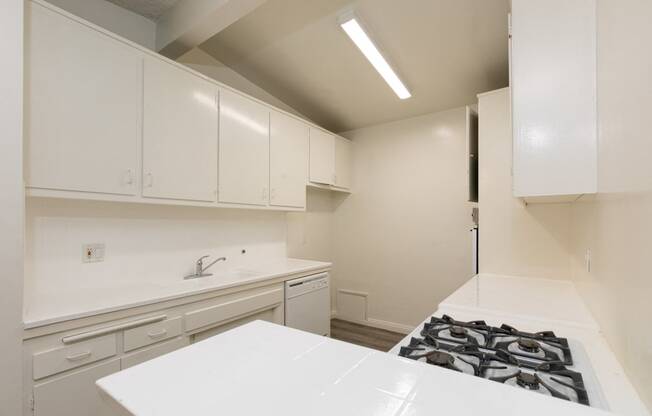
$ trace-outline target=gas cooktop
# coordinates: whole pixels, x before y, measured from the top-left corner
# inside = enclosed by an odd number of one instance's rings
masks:
[[[590,405],[582,374],[568,368],[573,366],[573,358],[567,339],[558,337],[551,331],[545,331],[533,333],[520,331],[508,325],[497,327],[489,326],[483,321],[473,321],[467,322],[457,321],[444,314],[441,318],[433,317],[423,325],[419,336],[412,337],[408,345],[401,346],[399,355],[433,365],[506,384],[541,394],[586,405]]]

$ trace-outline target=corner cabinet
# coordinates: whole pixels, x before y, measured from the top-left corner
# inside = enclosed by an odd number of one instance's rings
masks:
[[[26,4],[25,103],[25,183],[27,196],[206,207],[225,207],[293,211],[306,210],[306,186],[317,186],[343,191],[350,189],[350,142],[297,117],[253,98],[70,14],[42,0],[28,0]]]
[[[310,170],[309,179],[311,183],[321,187],[325,187],[336,190],[348,190],[351,186],[351,180],[352,146],[349,140],[323,131],[315,128],[310,128]]]
[[[269,109],[263,105],[231,91],[223,90],[220,95],[219,110],[219,202],[267,206],[269,199]]]
[[[334,185],[335,173],[334,159],[335,157],[335,139],[333,135],[312,127],[310,130],[310,173],[309,177],[311,182],[319,184],[330,185]]]
[[[335,138],[335,176],[333,185],[338,188],[347,189],[351,189],[352,161],[352,146],[350,140],[337,136]]]
[[[143,140],[143,184],[142,193],[144,197],[177,199],[212,202],[216,201],[217,197],[218,113],[217,103],[218,91],[215,85],[184,70],[167,64],[157,59],[146,58],[144,65],[144,117]]]
[[[26,2],[26,24],[25,87],[25,179],[27,187],[44,189],[126,195],[135,195],[137,191],[137,175],[139,151],[142,75],[142,55],[131,47],[108,37],[84,25],[71,23],[70,19],[36,3]]]
[[[511,55],[513,138],[513,191],[515,196],[522,197],[529,202],[551,202],[572,201],[580,195],[597,192],[597,123],[596,98],[596,0],[513,0],[511,20]]]
[[[302,208],[306,206],[306,185],[308,178],[309,139],[309,126],[295,119],[273,110],[270,115],[270,205]]]

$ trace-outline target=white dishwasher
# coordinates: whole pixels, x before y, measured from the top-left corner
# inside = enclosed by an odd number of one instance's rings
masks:
[[[285,325],[289,327],[321,335],[330,336],[330,300],[329,277],[328,273],[321,273],[287,281],[285,284]]]

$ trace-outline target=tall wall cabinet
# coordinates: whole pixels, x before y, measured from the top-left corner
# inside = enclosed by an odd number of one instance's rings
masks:
[[[214,202],[217,197],[217,162],[218,148],[217,137],[218,109],[217,105],[218,93],[217,87],[211,83],[188,72],[156,59],[147,57],[144,63],[144,107],[142,191],[144,197]]]
[[[334,190],[348,190],[350,186],[351,143],[312,124],[239,92],[69,14],[41,0],[26,2],[26,121],[25,174],[27,195],[144,203],[285,210],[304,210],[306,205],[306,186],[315,181]]]
[[[26,58],[25,71],[26,91],[25,104],[26,162],[25,179],[28,186],[51,190],[61,190],[123,195],[137,195],[138,189],[137,182],[140,132],[141,128],[142,55],[135,49],[82,24],[74,24],[67,17],[35,4],[27,3],[29,9],[26,42]]]
[[[511,22],[511,66],[512,88],[513,144],[513,194],[529,201],[571,201],[579,195],[597,192],[597,124],[596,101],[596,0],[513,0]]]

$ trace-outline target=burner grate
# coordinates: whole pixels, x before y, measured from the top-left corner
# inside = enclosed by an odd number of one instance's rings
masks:
[[[399,355],[404,357],[440,367],[488,379],[561,399],[589,405],[589,400],[581,373],[570,370],[566,367],[574,364],[567,339],[558,337],[551,331],[531,333],[518,330],[510,326],[493,327],[480,320],[468,322],[457,321],[445,314],[441,318],[433,317],[425,324],[420,332],[421,337],[412,337],[408,345],[401,346]]]

